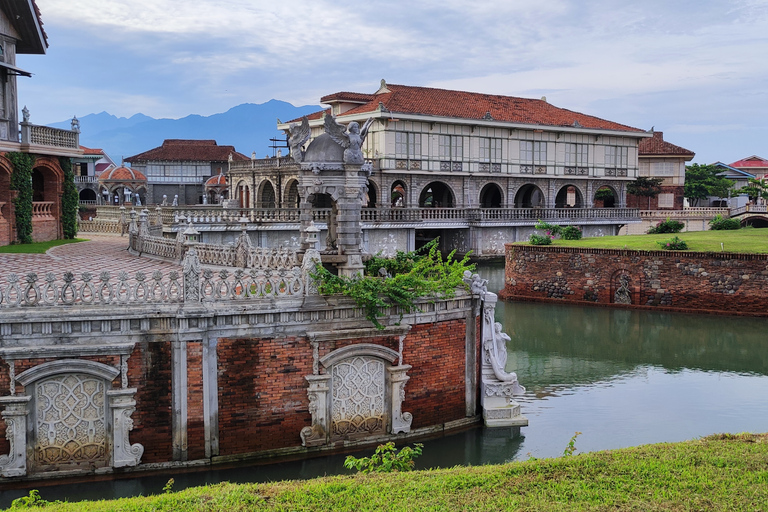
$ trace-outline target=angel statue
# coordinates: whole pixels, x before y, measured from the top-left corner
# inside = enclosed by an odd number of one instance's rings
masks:
[[[311,133],[308,118],[304,116],[300,125],[297,123],[293,123],[289,125],[288,132],[289,138],[288,143],[290,150],[290,155],[296,163],[302,163],[304,155],[303,147],[309,138]]]
[[[345,164],[363,165],[364,161],[363,155],[361,147],[365,139],[370,126],[373,122],[373,118],[369,118],[364,124],[361,129],[358,123],[353,121],[349,124],[348,128],[341,124],[336,122],[335,117],[326,114],[324,123],[325,125],[325,130],[337,144],[341,145],[345,150],[343,156],[343,160]]]

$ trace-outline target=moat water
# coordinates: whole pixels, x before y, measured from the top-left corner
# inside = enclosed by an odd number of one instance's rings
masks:
[[[768,346],[766,340],[768,318],[707,316],[548,304],[499,302],[496,316],[510,336],[507,370],[516,372],[527,393],[518,399],[530,423],[519,438],[512,438],[510,430],[477,428],[424,442],[424,454],[417,461],[417,468],[444,467],[498,463],[515,460],[560,456],[575,432],[581,432],[575,442],[577,453],[654,443],[681,441],[720,432],[768,431]],[[170,477],[175,479],[174,489],[223,481],[248,482],[311,478],[316,476],[350,473],[343,466],[344,454],[297,461],[190,472],[174,471],[128,479],[103,480],[79,484],[31,483],[28,488],[38,488],[45,499],[95,499],[159,493]],[[503,286],[503,266],[483,264],[479,272],[490,279],[488,289],[497,290]],[[8,507],[12,499],[27,494],[27,489],[0,490],[0,507]]]

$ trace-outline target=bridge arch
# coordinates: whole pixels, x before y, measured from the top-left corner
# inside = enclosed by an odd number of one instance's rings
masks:
[[[742,227],[750,226],[756,228],[764,228],[768,227],[768,215],[755,215],[745,218],[741,219],[741,223]]]

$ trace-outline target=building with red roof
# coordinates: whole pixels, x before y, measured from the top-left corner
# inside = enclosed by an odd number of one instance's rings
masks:
[[[83,153],[79,146],[79,122],[73,118],[71,131],[31,124],[30,111],[24,106],[20,122],[17,99],[19,95],[17,77],[31,77],[32,73],[16,67],[16,54],[45,54],[48,46],[47,36],[44,30],[39,10],[34,0],[5,0],[0,3],[0,245],[27,240],[30,236],[32,241],[47,241],[64,237],[62,218],[62,199],[65,175],[60,158],[77,158]],[[32,175],[29,186],[31,190],[11,190],[11,178],[15,169],[14,161],[8,157],[8,153],[23,153],[31,158]],[[29,222],[25,213],[31,210],[31,236],[28,232]],[[16,209],[19,201],[26,203],[24,208]]]
[[[626,207],[626,185],[639,175],[638,144],[653,135],[641,129],[553,105],[544,98],[534,99],[423,87],[389,84],[383,80],[375,93],[340,92],[323,96],[320,101],[329,107],[308,117],[313,139],[323,133],[323,117],[332,113],[341,124],[374,119],[365,141],[364,154],[374,168],[369,187],[370,205],[522,208],[527,207],[560,208],[594,208],[597,189],[607,188],[615,192],[615,207]],[[278,129],[287,130],[294,121],[279,124]]]
[[[638,147],[639,161],[639,176],[663,179],[661,191],[656,197],[652,198],[628,195],[627,205],[645,210],[682,210],[684,206],[684,188],[686,163],[694,159],[695,153],[687,149],[673,144],[664,140],[663,132],[653,131],[653,137],[641,140]]]
[[[203,204],[204,182],[210,177],[227,172],[229,165],[234,162],[245,162],[251,160],[230,145],[218,145],[215,140],[166,139],[161,146],[125,159],[135,169],[143,173],[147,179],[146,204],[161,204],[165,195],[168,203],[177,195],[178,205]]]
[[[756,155],[751,156],[729,164],[732,167],[754,175],[759,179],[764,179],[768,173],[768,160],[765,159]]]

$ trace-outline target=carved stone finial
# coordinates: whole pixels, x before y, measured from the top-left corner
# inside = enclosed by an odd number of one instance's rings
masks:
[[[30,112],[27,107],[26,105],[25,105],[22,110],[23,121],[21,122],[27,123],[29,122],[30,116]]]

